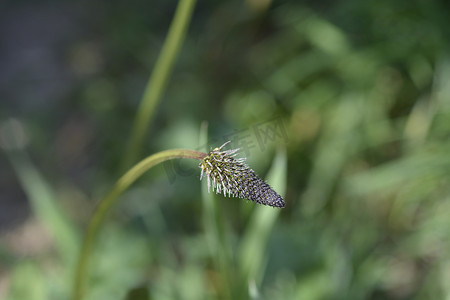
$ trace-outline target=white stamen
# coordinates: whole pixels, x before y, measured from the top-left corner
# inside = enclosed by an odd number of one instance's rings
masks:
[[[221,149],[226,145],[232,141],[228,141],[226,142],[221,146],[218,148]]]

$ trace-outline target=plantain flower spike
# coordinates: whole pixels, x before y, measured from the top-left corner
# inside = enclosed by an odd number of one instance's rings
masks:
[[[203,159],[199,165],[201,169],[201,175],[200,180],[205,176],[207,179],[209,192],[211,188],[218,194],[223,193],[224,196],[241,198],[250,200],[260,204],[281,208],[285,206],[283,198],[272,189],[269,185],[256,175],[256,174],[245,162],[246,158],[235,158],[239,149],[225,150],[221,149],[231,141],[228,141],[221,146],[210,151]]]

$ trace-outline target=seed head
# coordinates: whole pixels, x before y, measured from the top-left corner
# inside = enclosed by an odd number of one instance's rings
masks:
[[[211,189],[219,194],[223,192],[224,196],[248,199],[260,204],[267,205],[274,207],[284,207],[285,203],[282,197],[278,194],[266,183],[260,178],[256,174],[245,162],[245,158],[235,158],[239,149],[225,150],[221,149],[230,142],[228,141],[220,147],[213,149],[203,159],[199,165],[201,169],[201,180],[205,174],[208,182],[208,193]]]

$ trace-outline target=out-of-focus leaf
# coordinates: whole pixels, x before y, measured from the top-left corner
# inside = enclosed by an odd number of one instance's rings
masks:
[[[23,262],[15,267],[12,273],[11,280],[12,285],[10,288],[10,292],[8,300],[18,300],[22,299],[37,300],[47,300],[49,296],[48,289],[48,284],[44,275],[43,277],[42,271],[34,264],[30,262]]]
[[[389,192],[391,188],[398,187],[408,182],[421,181],[425,178],[435,177],[436,178],[449,174],[450,157],[446,151],[441,152],[430,152],[422,153],[412,156],[403,158],[370,170],[353,175],[347,178],[346,183],[349,192],[360,195],[366,195],[372,193],[378,193]]]
[[[265,206],[256,206],[249,222],[249,225],[244,234],[239,251],[239,264],[241,271],[248,280],[253,281],[259,284],[262,280],[268,257],[266,249],[270,234],[281,210]],[[286,153],[285,149],[279,148],[273,161],[272,166],[267,176],[267,183],[281,195],[284,196],[286,189],[287,161]],[[289,208],[289,202],[285,205]]]
[[[60,208],[54,190],[46,180],[39,172],[25,154],[17,155],[10,153],[8,155],[21,184],[32,206],[33,210],[39,221],[45,225],[51,234],[59,253],[63,260],[66,267],[70,266],[74,261],[78,245],[78,238],[73,225]]]
[[[139,286],[129,290],[126,296],[125,300],[147,300],[149,299],[149,295],[148,288],[145,286]]]

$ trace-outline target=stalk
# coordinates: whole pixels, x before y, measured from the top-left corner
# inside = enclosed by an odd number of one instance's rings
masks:
[[[154,114],[156,107],[167,84],[168,79],[172,71],[175,60],[178,55],[186,33],[189,23],[191,19],[196,0],[180,0],[170,26],[168,34],[157,60],[153,71],[145,89],[134,123],[130,138],[122,165],[123,170],[128,168],[139,159],[139,155],[151,120]]]
[[[176,149],[172,150],[168,150],[157,153],[150,156],[138,163],[127,172],[118,180],[110,191],[98,204],[89,222],[84,240],[83,241],[81,251],[76,266],[76,271],[73,288],[72,300],[81,300],[85,289],[85,280],[87,276],[87,270],[89,261],[89,257],[91,253],[94,240],[107,213],[111,208],[120,194],[121,194],[145,172],[154,166],[165,161],[178,158],[186,158],[202,160],[207,154],[197,151],[181,149]]]

